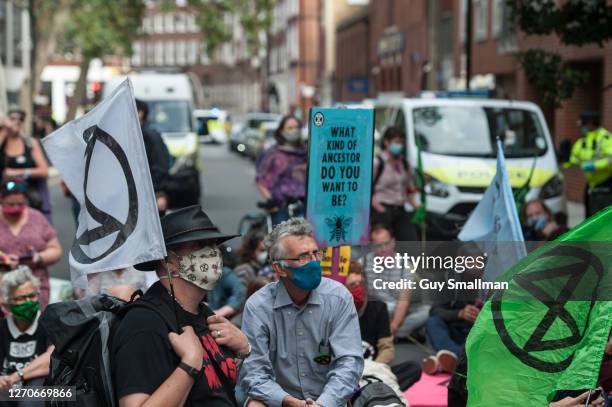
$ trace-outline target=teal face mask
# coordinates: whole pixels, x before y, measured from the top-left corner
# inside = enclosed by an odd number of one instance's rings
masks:
[[[392,155],[396,156],[400,156],[403,152],[404,151],[404,147],[402,144],[396,143],[392,143],[389,147],[389,151]]]
[[[322,277],[322,272],[321,265],[319,260],[315,260],[298,267],[295,267],[284,265],[284,268],[292,272],[292,277],[290,277],[290,281],[299,288],[310,291],[316,289],[320,284]]]

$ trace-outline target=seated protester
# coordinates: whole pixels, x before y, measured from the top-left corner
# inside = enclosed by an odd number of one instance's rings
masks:
[[[421,293],[415,290],[406,289],[402,290],[376,290],[377,299],[386,303],[391,319],[390,327],[392,336],[403,338],[413,335],[424,326],[429,315],[430,305],[423,303],[420,297]],[[395,240],[390,229],[382,224],[372,226],[370,237],[375,251],[366,255],[365,262],[366,278],[372,282],[379,274],[374,273],[374,256],[390,256],[394,257],[396,253]],[[405,268],[386,269],[384,273],[385,281],[392,281],[413,280],[415,275]]]
[[[369,299],[367,293],[367,287],[364,278],[361,264],[353,259],[349,264],[349,269],[345,284],[352,296],[358,313],[362,340],[363,354],[365,361],[364,376],[375,373],[367,370],[377,370],[376,365],[368,362],[370,361],[391,366],[395,357],[395,350],[391,333],[387,308],[383,302]],[[420,379],[421,371],[418,363],[409,361],[391,367],[391,371],[396,377],[396,384],[403,392]],[[394,385],[385,381],[388,385]]]
[[[312,228],[305,219],[292,218],[276,226],[266,239],[266,244],[274,270],[280,281],[270,283],[253,294],[246,303],[243,315],[242,327],[252,347],[252,355],[245,361],[241,376],[241,389],[249,398],[247,404],[252,407],[264,404],[272,407],[303,406],[307,403],[324,407],[344,406],[357,388],[363,368],[363,362],[359,323],[351,294],[337,281],[322,277],[320,262],[322,255],[313,236]]]
[[[19,384],[26,386],[42,386],[45,378],[49,373],[50,356],[54,348],[49,342],[42,328],[37,324],[41,314],[39,300],[40,280],[35,277],[27,266],[19,266],[18,268],[5,274],[2,279],[1,286],[3,302],[12,313],[0,321],[0,358],[2,365],[0,380],[0,391],[5,392],[13,386]],[[35,405],[44,406],[43,402]]]
[[[233,269],[235,273],[246,288],[257,276],[262,276],[268,279],[268,281],[272,281],[272,270],[267,264],[268,253],[265,248],[264,243],[265,233],[259,230],[255,230],[248,233],[245,237],[239,250],[240,264]]]
[[[545,202],[539,199],[527,201],[523,207],[522,216],[524,223],[524,235],[526,241],[549,241],[554,240],[569,230],[567,228],[559,225],[555,222],[552,212]]]
[[[237,315],[243,308],[245,300],[245,288],[236,275],[229,267],[223,267],[223,271],[221,276],[213,289],[207,292],[206,299],[207,304],[216,314],[229,319]]]
[[[156,282],[139,301],[147,301],[158,310],[136,307],[126,313],[113,338],[111,362],[116,394],[120,407],[151,406],[162,406],[166,407],[189,405],[235,406],[234,390],[237,373],[237,362],[248,355],[249,345],[244,334],[224,318],[216,315],[202,302],[205,292],[212,289],[221,275],[222,259],[218,244],[236,236],[222,234],[198,205],[180,209],[162,218],[161,223],[168,257],[163,261],[154,261],[135,265],[136,270],[156,270],[161,281]],[[182,329],[182,333],[170,332],[165,320],[173,320]]]

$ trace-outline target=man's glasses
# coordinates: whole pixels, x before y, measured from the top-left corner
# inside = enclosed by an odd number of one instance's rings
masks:
[[[284,261],[293,261],[301,263],[306,263],[310,261],[313,257],[317,260],[321,260],[323,256],[323,251],[318,249],[311,252],[308,252],[300,254],[299,256],[295,258],[291,258],[277,259],[279,261],[283,260]]]
[[[24,183],[13,181],[9,181],[7,182],[6,182],[3,188],[4,193],[5,192],[20,192],[24,193],[27,192],[27,185]]]

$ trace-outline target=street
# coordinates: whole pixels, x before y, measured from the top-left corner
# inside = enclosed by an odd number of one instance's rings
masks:
[[[207,144],[200,147],[201,163],[202,203],[205,211],[211,218],[224,232],[233,233],[237,232],[240,219],[246,212],[257,211],[256,203],[259,198],[254,182],[255,173],[253,163],[249,160],[228,151],[227,145],[217,145]],[[50,181],[53,210],[53,221],[63,249],[63,255],[61,261],[50,267],[50,276],[70,280],[70,275],[68,260],[68,252],[74,238],[75,226],[72,215],[69,199],[64,196],[58,179]],[[235,239],[230,243],[233,248],[239,243],[239,239]]]

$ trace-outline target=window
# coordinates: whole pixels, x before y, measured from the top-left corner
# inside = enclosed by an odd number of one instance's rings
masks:
[[[174,42],[172,41],[167,41],[165,44],[165,61],[166,65],[171,65],[169,66],[175,65],[175,49]]]
[[[140,66],[142,63],[142,57],[143,45],[141,42],[137,41],[138,42],[134,42],[133,47],[132,64],[136,66]]]
[[[185,41],[181,40],[176,42],[176,64],[179,65],[185,65],[186,61],[186,45]]]
[[[492,37],[498,38],[502,30],[504,9],[505,5],[504,6],[505,0],[492,0]]]
[[[461,43],[464,44],[466,39],[465,32],[465,26],[467,10],[467,0],[460,0],[459,5],[459,17],[458,15],[459,20],[458,24],[459,30],[459,35]]]
[[[163,65],[164,63],[164,49],[163,44],[161,41],[157,41],[156,43],[155,41],[155,65]]]
[[[198,60],[199,50],[199,43],[197,40],[193,40],[189,42],[189,48],[187,52],[187,61],[189,65],[193,65],[197,64]]]
[[[151,27],[151,17],[149,16],[144,16],[143,18],[142,29],[145,34],[151,33],[152,32]]]
[[[154,28],[156,33],[162,33],[163,31],[163,15],[159,14],[156,14],[154,17]]]
[[[154,65],[155,63],[155,43],[151,42],[146,42],[145,45],[146,50],[145,61],[145,65]]]
[[[186,18],[185,14],[181,13],[177,13],[175,16],[175,28],[176,32],[181,33],[185,32],[186,30]]]
[[[190,32],[199,32],[199,28],[196,21],[196,16],[192,14],[189,14],[187,17],[187,30]]]
[[[168,13],[164,15],[165,32],[168,33],[173,33],[174,31],[174,17],[172,13]]]
[[[488,8],[489,0],[473,0],[474,10],[474,36],[476,41],[481,41],[487,39],[488,29]]]

